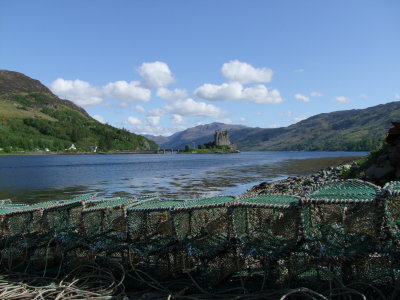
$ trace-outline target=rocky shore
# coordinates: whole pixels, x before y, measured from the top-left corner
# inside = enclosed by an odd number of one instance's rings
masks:
[[[258,185],[254,186],[241,196],[251,196],[265,194],[283,194],[303,196],[303,195],[312,190],[315,185],[319,185],[330,182],[334,180],[342,179],[344,174],[349,170],[357,165],[356,162],[350,163],[338,166],[325,168],[311,174],[301,176],[289,177],[285,179],[277,181],[269,182],[264,182]]]

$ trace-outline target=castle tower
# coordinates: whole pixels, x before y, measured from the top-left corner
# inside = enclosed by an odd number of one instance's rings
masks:
[[[218,131],[218,129],[215,133],[214,140],[214,144],[217,146],[231,146],[231,143],[229,139],[229,135],[228,131],[224,130],[225,131]]]

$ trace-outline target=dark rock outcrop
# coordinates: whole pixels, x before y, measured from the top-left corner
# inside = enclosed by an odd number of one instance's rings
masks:
[[[372,182],[380,184],[393,180],[400,180],[400,122],[392,122],[393,126],[389,131],[386,139],[386,143],[371,165],[365,170],[365,179]]]

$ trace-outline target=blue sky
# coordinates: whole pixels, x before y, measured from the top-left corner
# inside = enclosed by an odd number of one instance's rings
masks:
[[[87,110],[89,114],[101,121],[139,133],[168,135],[192,126],[218,121],[228,123],[262,127],[287,126],[312,115],[340,110],[364,108],[400,99],[400,1],[326,1],[320,0],[282,1],[188,0],[176,1],[158,0],[105,1],[97,0],[44,1],[0,0],[0,69],[17,71],[39,80],[59,96],[73,101]]]

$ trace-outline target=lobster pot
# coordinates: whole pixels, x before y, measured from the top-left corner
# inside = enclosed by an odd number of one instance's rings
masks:
[[[5,239],[16,236],[21,235],[27,235],[33,233],[39,232],[42,227],[41,225],[42,215],[40,210],[24,211],[16,210],[18,211],[9,211],[1,216],[2,220],[1,227],[1,235],[3,239]]]
[[[133,204],[127,208],[127,216],[128,230],[130,238],[142,237],[146,239],[151,238],[156,235],[170,236],[171,238],[174,234],[174,229],[171,211],[174,207],[182,203],[182,200],[153,200],[135,204]]]
[[[195,274],[202,276],[198,280],[205,278],[211,282],[215,282],[219,278],[225,278],[235,271],[230,266],[236,266],[236,253],[229,240],[231,236],[230,211],[229,205],[233,203],[234,197],[226,196],[210,198],[188,201],[174,208],[173,215],[175,230],[181,250],[182,260],[185,264],[183,267],[187,269],[191,268]],[[221,268],[221,264],[225,264],[226,268]]]
[[[287,265],[292,252],[296,247],[301,231],[301,222],[299,208],[299,198],[294,196],[276,195],[262,195],[251,197],[243,198],[237,201],[232,209],[232,214],[233,226],[237,241],[237,249],[240,256],[245,263],[245,267],[249,272],[264,271],[271,284],[278,280],[282,281],[289,271]]]
[[[383,202],[375,201],[374,202],[360,203],[351,204],[344,207],[344,221],[343,219],[345,233],[350,234],[357,234],[370,236],[378,239],[381,233],[384,216],[384,209]]]
[[[390,284],[394,284],[396,280],[398,280],[400,276],[400,267],[398,259],[386,254],[374,252],[358,260],[356,264],[352,264],[352,270],[353,280],[361,281],[376,285]]]
[[[125,217],[125,207],[136,200],[133,198],[125,198],[119,199],[119,198],[104,202],[99,204],[82,210],[81,221],[81,226],[84,230],[84,234],[88,237],[95,236],[110,237],[112,236],[122,238],[126,236],[127,231]]]
[[[183,200],[150,200],[132,204],[127,209],[127,220],[128,228],[130,261],[137,265],[141,265],[142,268],[158,270],[158,275],[173,275],[175,268],[175,253],[171,253],[173,247],[176,242],[175,230],[171,214],[171,210],[176,206],[181,204]]]
[[[228,204],[234,200],[234,197],[226,196],[220,196],[222,197],[217,197],[194,200],[184,202],[182,205],[175,207],[173,216],[174,220],[175,228],[178,238],[181,240],[198,236],[211,235],[220,233],[224,234],[228,234]]]
[[[380,198],[380,188],[372,184],[358,180],[348,180],[332,182],[318,187],[308,194],[302,199],[303,205],[302,214],[307,250],[314,259],[314,263],[318,266],[330,264],[343,266],[343,279],[353,275],[351,264],[362,257],[367,255],[375,249],[380,241],[384,217],[383,208],[383,203]]]
[[[383,189],[386,197],[385,205],[384,210],[385,208],[385,213],[387,217],[388,228],[390,233],[390,236],[393,242],[392,245],[392,250],[397,254],[395,255],[400,256],[400,184],[399,180],[394,182],[390,182],[385,185]]]
[[[70,200],[50,201],[37,203],[32,205],[9,204],[3,208],[0,214],[3,218],[2,230],[4,234],[16,235],[21,234],[25,235],[33,233],[38,234],[44,234],[53,236],[60,232],[71,230],[75,226],[79,216],[83,201],[95,196],[93,195],[85,195]]]
[[[87,195],[80,196],[70,200],[55,201],[55,203],[44,208],[42,213],[43,215],[43,223],[47,228],[49,232],[56,236],[65,234],[77,231],[79,224],[84,202],[94,198],[97,195],[93,194],[89,194]]]

